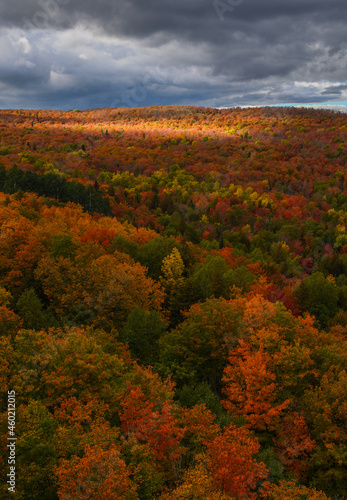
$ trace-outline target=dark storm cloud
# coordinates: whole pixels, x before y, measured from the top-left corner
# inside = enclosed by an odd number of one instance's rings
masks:
[[[210,105],[215,106],[245,104],[271,104],[293,102],[322,102],[327,99],[346,99],[347,44],[345,35],[347,16],[344,0],[262,0],[113,0],[18,0],[0,4],[0,106],[5,108],[7,102],[24,102],[26,95],[31,94],[30,102],[37,106],[52,102],[52,107],[69,107],[77,98],[81,106],[167,104],[173,103]]]
[[[322,95],[334,95],[334,94],[338,95],[342,95],[343,91],[347,90],[347,85],[340,85],[336,86],[332,86],[328,88],[322,92]]]
[[[24,20],[34,21],[35,17],[39,12],[46,12],[58,26],[67,28],[72,26],[82,18],[98,21],[106,30],[116,30],[120,33],[137,37],[149,36],[162,31],[182,36],[191,32],[191,37],[213,37],[221,31],[228,30],[228,26],[213,30],[207,34],[204,27],[213,24],[216,18],[217,3],[207,0],[146,0],[115,0],[17,0],[13,2],[4,2],[0,7],[0,22],[4,25],[11,24],[21,28]],[[346,12],[344,0],[293,0],[282,2],[275,0],[231,0],[224,2],[219,2],[220,7],[229,5],[230,10],[226,10],[226,19],[243,20],[247,23],[252,23],[285,16],[290,20],[304,17],[315,21],[324,20],[331,22],[340,19],[346,18]]]

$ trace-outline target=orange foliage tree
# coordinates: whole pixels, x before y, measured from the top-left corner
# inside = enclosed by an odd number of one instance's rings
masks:
[[[315,447],[315,441],[310,437],[307,424],[305,420],[304,415],[297,412],[293,412],[283,418],[281,429],[278,431],[276,441],[276,448],[280,459],[285,468],[296,475],[298,478],[304,479],[306,475],[308,467],[308,457]]]
[[[179,428],[175,420],[172,403],[171,401],[165,401],[157,409],[154,404],[148,400],[139,387],[134,386],[128,382],[128,389],[127,393],[122,401],[122,411],[120,412],[121,428],[125,435],[129,437],[134,436],[141,443],[148,443],[153,452],[159,468],[163,467],[168,470],[173,477],[177,477],[178,473],[179,459],[184,451],[180,445],[180,441],[183,435],[183,430]]]
[[[239,428],[231,423],[223,432],[207,444],[207,450],[208,468],[211,474],[214,484],[223,491],[233,496],[237,499],[245,498],[254,499],[258,498],[258,493],[262,496],[268,486],[266,479],[268,474],[266,467],[263,463],[259,463],[254,459],[254,455],[259,451],[260,445],[257,439],[253,437],[246,428]]]
[[[232,353],[229,358],[229,363],[225,370],[223,380],[226,385],[223,391],[227,397],[222,403],[229,412],[244,415],[248,426],[253,429],[263,430],[268,429],[272,430],[279,424],[279,418],[284,410],[289,406],[291,400],[278,401],[278,387],[276,386],[275,357],[270,355],[262,349],[258,351],[253,352],[248,343],[241,340],[239,345]]]
[[[97,446],[85,446],[83,458],[75,456],[68,460],[61,460],[56,470],[56,474],[58,479],[58,496],[60,500],[88,500],[92,499],[105,500],[135,500],[139,498],[136,492],[136,486],[132,481],[130,477],[130,472],[120,455],[120,451],[115,445],[111,445],[107,451]]]

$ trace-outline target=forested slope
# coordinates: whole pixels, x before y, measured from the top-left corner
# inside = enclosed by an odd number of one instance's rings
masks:
[[[2,110],[0,116],[0,335],[1,365],[1,498],[60,500],[205,499],[342,499],[347,497],[347,380],[346,376],[347,280],[347,251],[346,114],[329,111],[287,108],[270,108],[221,110],[176,106],[132,109],[104,109],[64,112],[54,111]],[[7,492],[7,389],[16,393],[16,494]]]

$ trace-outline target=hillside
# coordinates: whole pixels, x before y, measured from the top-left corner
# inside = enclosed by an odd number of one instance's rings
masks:
[[[1,110],[0,115],[0,316],[1,385],[5,388],[1,406],[1,498],[57,500],[142,500],[313,499],[347,499],[347,409],[346,405],[347,317],[347,181],[346,168],[347,114],[330,111],[291,108],[211,109],[177,106],[146,108],[110,108],[80,111]],[[8,403],[7,390],[16,392],[16,497],[8,491]]]

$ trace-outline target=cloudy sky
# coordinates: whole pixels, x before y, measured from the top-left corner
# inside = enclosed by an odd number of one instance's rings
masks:
[[[10,1],[2,0],[0,4],[0,108],[82,109],[107,106],[137,106],[175,104],[186,104],[219,107],[228,106],[314,104],[333,106],[337,109],[347,104],[347,0],[14,0]]]

